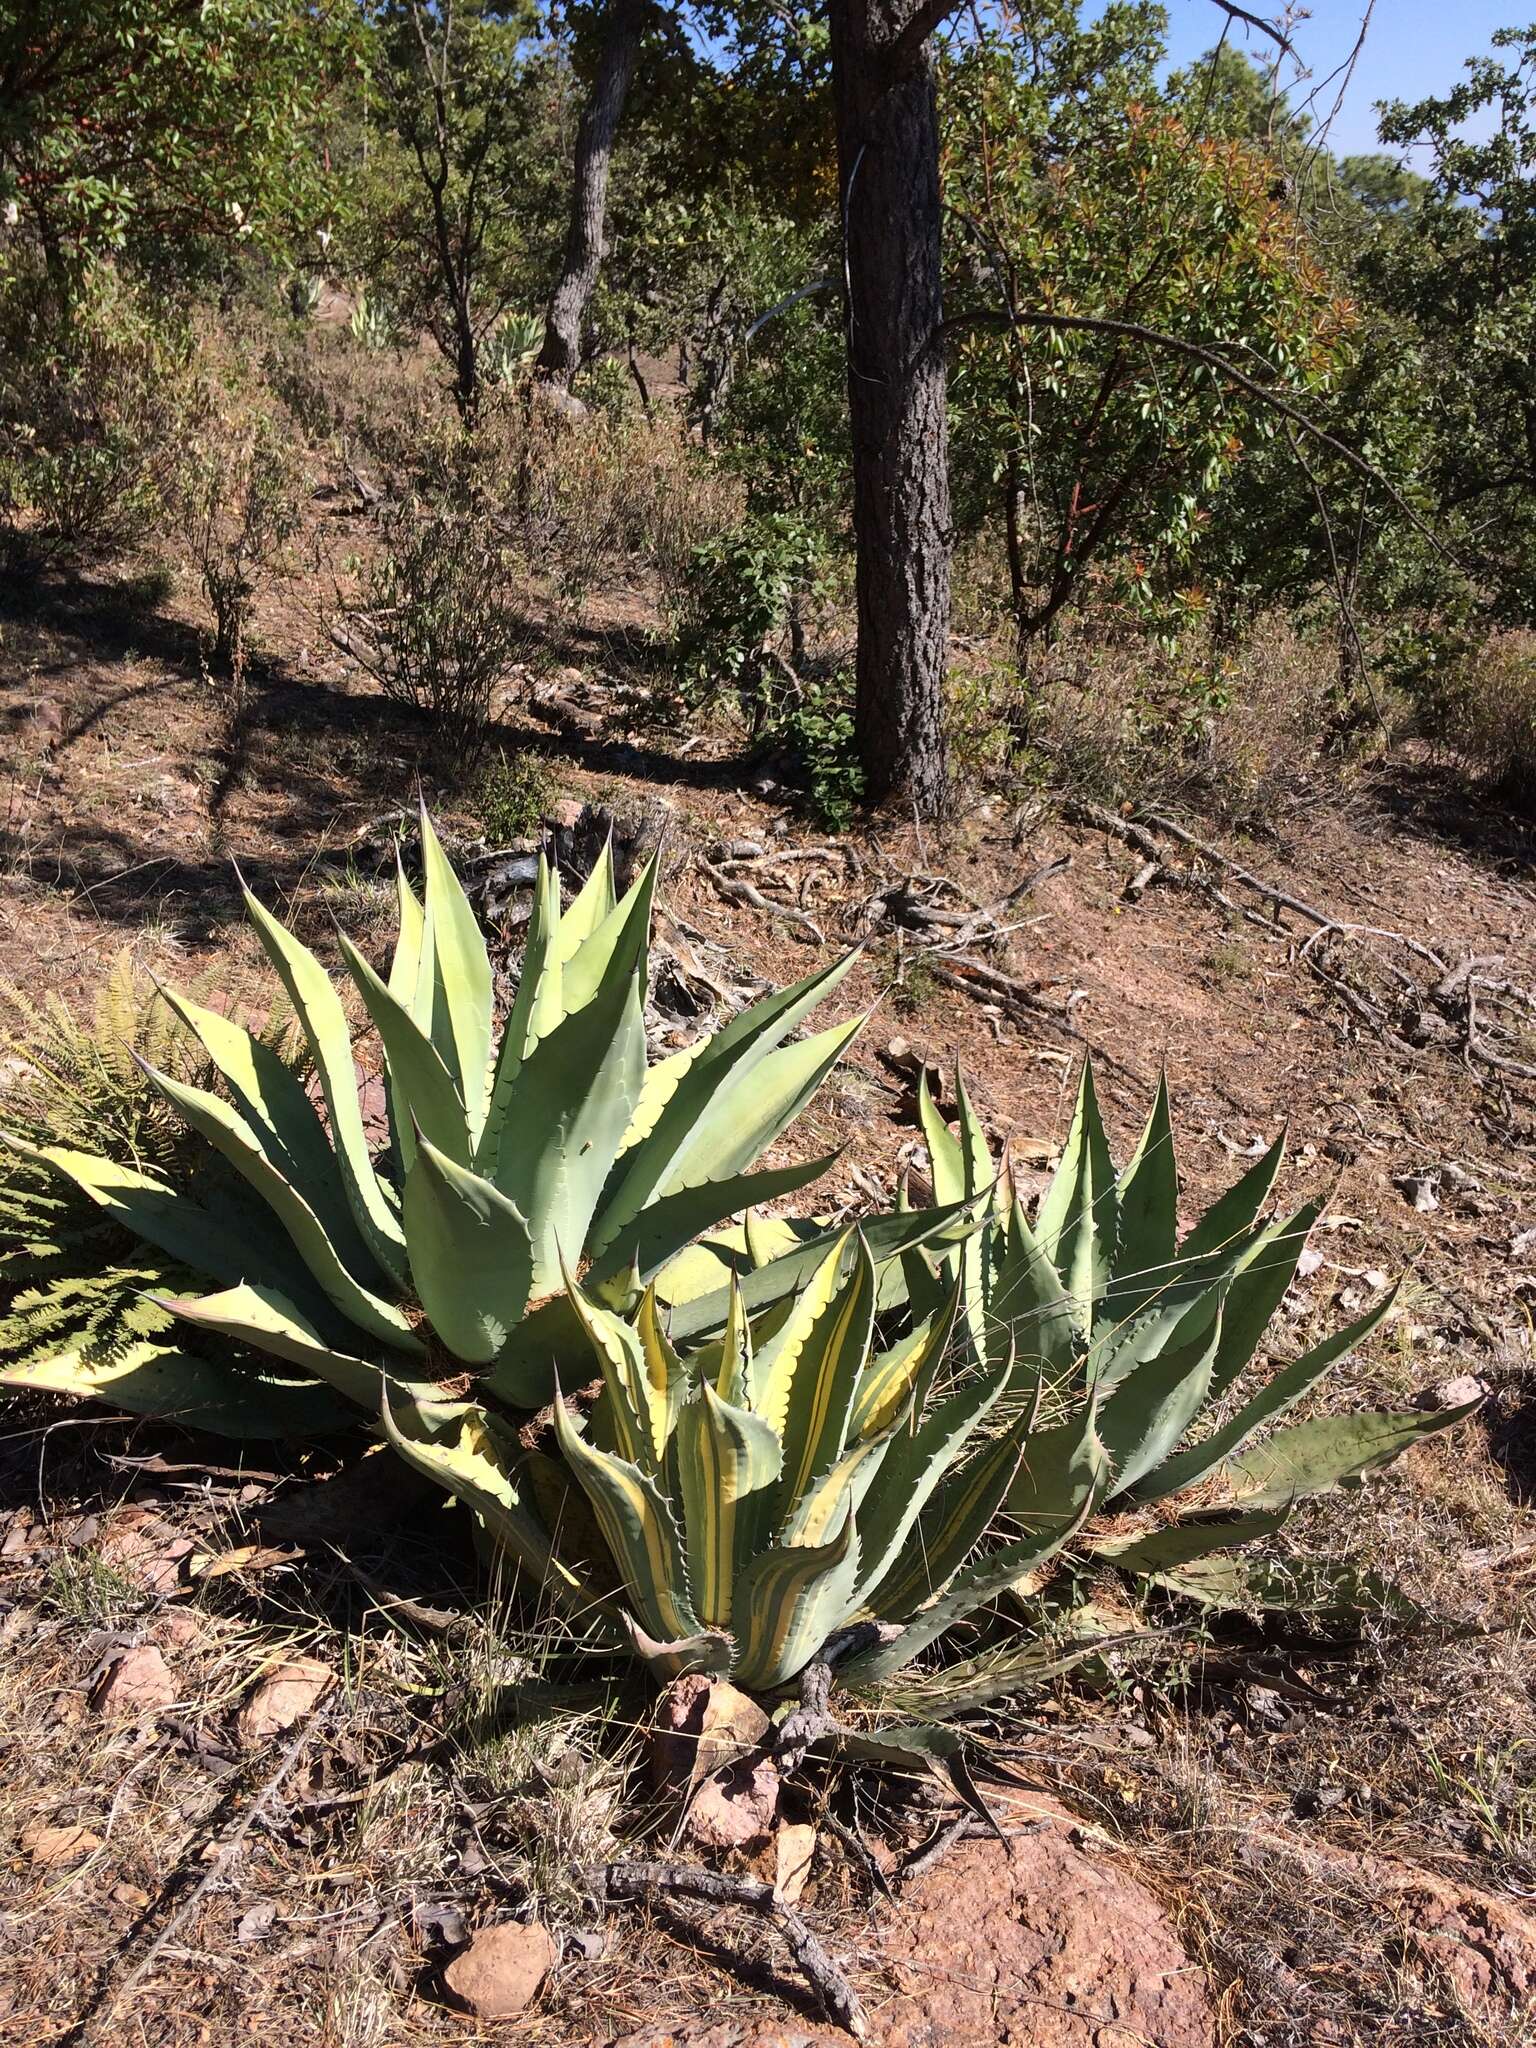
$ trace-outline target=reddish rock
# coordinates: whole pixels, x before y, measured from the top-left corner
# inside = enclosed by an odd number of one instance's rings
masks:
[[[869,2048],[981,2048],[1005,2042],[1052,2048],[1213,2048],[1218,2036],[1208,1986],[1158,1902],[1119,1867],[1074,1845],[1072,1816],[1041,1799],[1019,1815],[1049,1821],[1042,1833],[1015,1838],[1012,1861],[995,1840],[962,1844],[902,1893],[900,1901],[849,1936],[827,1942],[836,1960],[849,1968],[869,2015]],[[626,2035],[612,2048],[846,2048],[846,2034],[797,2022],[721,2022],[702,2014],[697,2021]]]
[[[448,1963],[443,1972],[443,1985],[455,2003],[476,2017],[488,2019],[508,2018],[524,2011],[536,1997],[558,1957],[554,1941],[543,1925],[507,1922],[479,1930],[464,1949]]]
[[[695,1674],[674,1680],[659,1697],[655,1713],[653,1763],[658,1786],[677,1790],[746,1757],[764,1741],[770,1726],[768,1715],[748,1696],[730,1683]]]
[[[236,1734],[242,1743],[253,1746],[291,1729],[310,1712],[335,1682],[335,1672],[318,1660],[302,1658],[280,1664],[256,1682],[236,1718]]]
[[[772,1837],[777,1818],[780,1789],[779,1774],[770,1756],[750,1755],[709,1775],[697,1784],[687,1811],[685,1832],[698,1847],[710,1853],[749,1852],[764,1847]]]
[[[110,1718],[160,1711],[172,1704],[177,1696],[177,1689],[160,1650],[152,1645],[143,1645],[126,1651],[109,1665],[96,1682],[90,1694],[90,1704],[98,1712]]]

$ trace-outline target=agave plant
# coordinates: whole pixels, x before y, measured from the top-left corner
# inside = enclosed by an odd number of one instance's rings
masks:
[[[1328,1373],[1382,1325],[1399,1298],[1394,1288],[1365,1314],[1259,1378],[1253,1368],[1271,1320],[1293,1283],[1318,1205],[1263,1219],[1283,1161],[1283,1137],[1178,1240],[1179,1181],[1166,1085],[1160,1085],[1144,1133],[1123,1172],[1113,1166],[1090,1067],[1085,1065],[1068,1141],[1032,1224],[992,1162],[983,1131],[961,1083],[957,1084],[958,1131],[950,1131],[923,1088],[920,1105],[937,1199],[990,1198],[994,1214],[977,1238],[926,1268],[922,1249],[907,1254],[919,1302],[958,1278],[968,1348],[979,1359],[1013,1356],[1043,1389],[1043,1426],[1032,1435],[1007,1496],[1008,1512],[1026,1521],[1096,1519],[1070,1546],[1085,1559],[1201,1600],[1265,1598],[1284,1581],[1267,1561],[1246,1575],[1224,1553],[1279,1529],[1298,1502],[1381,1469],[1417,1441],[1457,1424],[1478,1404],[1442,1411],[1351,1412],[1284,1421]],[[1336,1590],[1348,1584],[1347,1570],[1325,1582]]]
[[[874,1258],[856,1232],[825,1249],[806,1284],[763,1317],[750,1318],[737,1285],[722,1335],[684,1360],[669,1341],[653,1288],[633,1320],[604,1307],[572,1281],[569,1296],[598,1360],[602,1392],[584,1421],[557,1395],[553,1418],[559,1451],[601,1537],[599,1561],[557,1545],[551,1530],[576,1525],[554,1464],[523,1447],[477,1405],[390,1400],[385,1426],[401,1454],[468,1502],[492,1536],[568,1606],[617,1618],[637,1653],[662,1677],[703,1670],[767,1693],[787,1685],[857,1620],[904,1625],[890,1654],[902,1663],[1057,1547],[1067,1531],[1041,1525],[967,1568],[966,1561],[994,1519],[1021,1455],[1033,1407],[1008,1398],[1015,1376],[1008,1360],[935,1393],[954,1317],[954,1295],[889,1347],[876,1343],[878,1282]],[[937,1585],[948,1585],[941,1602],[917,1616]]]
[[[1270,1606],[1306,1591],[1271,1563],[1242,1582],[1211,1572],[1210,1560],[1277,1530],[1298,1498],[1356,1479],[1469,1412],[1345,1415],[1269,1429],[1390,1312],[1395,1296],[1272,1374],[1244,1401],[1232,1395],[1293,1275],[1316,1210],[1260,1221],[1282,1159],[1278,1145],[1177,1242],[1177,1180],[1166,1094],[1161,1088],[1142,1142],[1122,1174],[1111,1164],[1090,1073],[1085,1071],[1068,1144],[1032,1226],[996,1168],[962,1084],[958,1136],[922,1101],[940,1216],[990,1211],[982,1225],[905,1246],[903,1286],[889,1287],[861,1234],[783,1254],[728,1282],[723,1328],[682,1353],[653,1287],[631,1317],[569,1282],[569,1298],[598,1362],[602,1392],[584,1421],[562,1395],[553,1410],[559,1462],[521,1443],[479,1404],[390,1396],[385,1427],[402,1454],[468,1503],[495,1542],[570,1608],[609,1616],[659,1675],[699,1669],[771,1693],[838,1648],[840,1682],[854,1691],[884,1690],[941,1642],[942,1682],[904,1687],[929,1715],[975,1706],[1063,1664],[1033,1636],[1032,1575],[1051,1561],[1117,1569],[1200,1599],[1244,1591]],[[574,1513],[559,1463],[591,1513]],[[1356,1593],[1385,1602],[1385,1591],[1357,1576]],[[797,1262],[798,1290],[780,1286],[785,1261]],[[950,1632],[971,1623],[963,1656]]]
[[[537,355],[543,340],[543,323],[535,316],[512,312],[501,321],[484,345],[481,359],[483,373],[489,380],[506,385],[515,384]]]
[[[564,911],[557,875],[541,863],[519,984],[497,1040],[491,961],[474,913],[423,811],[424,899],[398,874],[399,938],[384,976],[341,934],[338,942],[355,991],[382,1044],[392,1142],[375,1157],[363,1119],[347,1010],[316,956],[247,891],[246,905],[301,1024],[325,1107],[323,1119],[302,1083],[265,1043],[222,1014],[168,990],[162,993],[224,1083],[222,1095],[147,1066],[156,1090],[236,1175],[243,1201],[205,1205],[180,1186],[75,1148],[7,1137],[11,1149],[67,1178],[132,1232],[218,1286],[169,1304],[190,1323],[272,1354],[377,1416],[386,1382],[423,1389],[470,1371],[492,1400],[532,1408],[549,1397],[558,1363],[588,1344],[563,1282],[569,1267],[595,1302],[629,1306],[685,1245],[733,1212],[806,1186],[830,1160],[752,1171],[755,1162],[804,1108],[860,1024],[857,1019],[794,1041],[790,1035],[848,971],[849,958],[766,998],[687,1050],[650,1065],[643,1017],[654,860],[620,899],[608,852]]]
[[[394,322],[386,303],[377,296],[364,293],[359,295],[349,321],[349,328],[354,341],[361,347],[371,352],[380,352],[392,345],[394,337]]]

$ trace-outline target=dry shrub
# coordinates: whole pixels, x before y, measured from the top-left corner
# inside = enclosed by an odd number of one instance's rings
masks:
[[[238,700],[246,667],[246,634],[254,599],[261,582],[279,567],[286,545],[298,526],[302,472],[278,421],[262,411],[248,409],[222,395],[206,396],[189,434],[169,497],[173,522],[189,550],[214,620],[213,667],[231,679]]]
[[[499,433],[515,452],[516,473],[521,480],[516,520],[531,561],[547,568],[566,607],[578,617],[605,568],[643,563],[655,571],[663,611],[670,614],[679,604],[694,548],[738,521],[742,503],[739,484],[721,473],[689,440],[676,415],[662,411],[654,423],[595,414],[573,422],[541,408],[503,405],[483,431]]]
[[[1189,636],[1172,654],[1146,639],[1107,634],[1090,621],[1071,624],[1022,679],[1011,662],[973,658],[959,665],[951,690],[951,738],[958,763],[973,773],[1049,780],[1096,799],[1150,804],[1193,803],[1217,818],[1263,828],[1316,802],[1323,780],[1317,769],[1320,744],[1329,724],[1338,666],[1332,645],[1311,640],[1279,614],[1260,618],[1239,647],[1218,651],[1206,637]]]
[[[1536,632],[1522,629],[1496,632],[1453,666],[1441,689],[1434,714],[1434,735],[1440,747],[1469,772],[1486,779],[1498,793],[1523,810],[1536,811]]]

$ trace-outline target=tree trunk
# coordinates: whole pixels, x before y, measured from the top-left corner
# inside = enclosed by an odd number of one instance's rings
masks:
[[[583,326],[603,258],[606,198],[612,153],[650,9],[649,0],[610,0],[596,73],[578,128],[572,178],[571,207],[561,273],[550,301],[538,371],[543,382],[567,390],[581,361]]]
[[[951,546],[944,360],[938,331],[942,317],[938,115],[933,64],[928,45],[901,33],[916,12],[909,0],[832,0],[830,24],[847,284],[848,383],[852,448],[858,625],[856,730],[867,795],[876,800],[899,795],[925,816],[940,814],[948,798],[942,714],[949,620]]]

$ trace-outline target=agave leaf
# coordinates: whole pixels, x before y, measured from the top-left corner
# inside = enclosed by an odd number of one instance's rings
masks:
[[[759,1547],[763,1518],[751,1510],[779,1476],[782,1460],[780,1443],[770,1426],[760,1417],[722,1398],[705,1382],[696,1398],[679,1409],[675,1436],[678,1478],[697,1612],[707,1625],[725,1627],[731,1623],[736,1572]]]
[[[480,924],[448,860],[423,804],[420,819],[427,915],[432,929],[437,981],[446,1023],[446,1040],[438,1048],[450,1072],[455,1075],[468,1122],[471,1149],[478,1141],[486,1113],[493,1020],[493,986],[491,966]]]
[[[1141,1577],[1177,1570],[1187,1564],[1277,1532],[1289,1518],[1290,1506],[1286,1505],[1272,1511],[1259,1511],[1217,1520],[1189,1521],[1118,1536],[1091,1538],[1082,1546],[1089,1558]]]
[[[694,1636],[662,1644],[647,1634],[626,1612],[621,1618],[632,1650],[662,1684],[669,1683],[676,1678],[702,1673],[718,1680],[729,1676],[734,1645],[729,1635],[709,1628]]]
[[[332,1146],[299,1078],[271,1047],[227,1016],[194,1003],[171,988],[156,983],[163,1000],[194,1035],[234,1096],[237,1106],[248,1123],[264,1132],[267,1152],[287,1178],[304,1187],[333,1237],[339,1241],[357,1238]]]
[[[404,1458],[475,1511],[500,1544],[563,1609],[587,1617],[598,1616],[617,1626],[613,1609],[599,1600],[585,1580],[556,1556],[549,1534],[534,1512],[522,1484],[518,1445],[479,1406],[386,1395],[380,1411],[387,1439]]]
[[[1194,1421],[1206,1401],[1223,1328],[1222,1294],[1214,1290],[1189,1313],[1173,1341],[1157,1356],[1122,1379],[1099,1404],[1097,1429],[1113,1468],[1112,1496],[1127,1492],[1167,1457]]]
[[[499,1184],[501,1177],[500,1153],[513,1091],[528,1053],[563,1017],[561,970],[554,954],[561,925],[558,879],[541,853],[516,994],[504,1027],[495,1066],[485,1124],[474,1162],[477,1168]]]
[[[185,1427],[238,1439],[286,1438],[325,1434],[355,1424],[357,1411],[330,1388],[307,1376],[296,1378],[261,1373],[231,1359],[212,1361],[163,1344],[145,1342],[107,1360],[87,1359],[73,1349],[0,1369],[0,1386],[70,1395],[95,1400],[128,1412],[170,1419]]]
[[[662,1322],[655,1285],[646,1287],[634,1327],[639,1341],[655,1457],[660,1460],[690,1386],[687,1367],[671,1343]]]
[[[861,1577],[856,1597],[862,1604],[895,1566],[916,1521],[937,1487],[954,1470],[967,1443],[1006,1390],[1013,1370],[1009,1361],[993,1372],[975,1375],[929,1413],[914,1431],[897,1431],[885,1458],[879,1491],[866,1500],[860,1513]],[[1004,1435],[1012,1441],[1016,1460],[1027,1416]],[[975,1528],[971,1546],[980,1539],[984,1528]]]
[[[974,1191],[967,1185],[966,1161],[962,1146],[935,1105],[929,1088],[926,1069],[920,1074],[917,1103],[919,1120],[929,1160],[930,1178],[935,1204],[959,1202]]]
[[[1029,1434],[1007,1499],[1010,1513],[1030,1527],[1065,1530],[1077,1520],[1084,1502],[1097,1507],[1113,1482],[1113,1471],[1097,1428],[1097,1409],[1090,1401],[1061,1424]]]
[[[1219,1465],[1212,1477],[1224,1486],[1233,1503],[1251,1507],[1275,1506],[1355,1482],[1389,1464],[1415,1443],[1455,1426],[1476,1410],[1479,1400],[1443,1412],[1387,1411],[1316,1418],[1279,1429],[1262,1442]]]
[[[597,1449],[580,1435],[558,1391],[555,1400],[555,1426],[562,1454],[592,1506],[642,1627],[660,1643],[698,1636],[703,1631],[692,1604],[681,1542],[670,1508],[653,1479],[629,1461]]]
[[[878,1268],[887,1268],[917,1246],[956,1244],[978,1227],[973,1205],[961,1204],[942,1208],[872,1217],[863,1225],[862,1238]],[[831,1246],[847,1247],[849,1238],[845,1230],[818,1232],[765,1266],[740,1274],[743,1302],[754,1315],[802,1289],[824,1261]],[[721,1328],[729,1307],[729,1289],[724,1286],[676,1302],[670,1325],[674,1341],[687,1344]]]
[[[1074,1116],[1060,1163],[1040,1205],[1033,1234],[1055,1264],[1071,1306],[1075,1325],[1085,1338],[1091,1327],[1094,1306],[1108,1291],[1118,1238],[1119,1212],[1115,1176],[1093,1082],[1091,1063],[1084,1062]]]
[[[828,1541],[815,1545],[774,1544],[750,1560],[737,1578],[733,1606],[738,1644],[736,1677],[744,1687],[771,1691],[794,1677],[847,1618],[858,1570],[859,1546],[850,1504]]]
[[[278,1258],[241,1226],[206,1209],[189,1196],[145,1174],[101,1157],[60,1146],[37,1147],[10,1133],[0,1132],[0,1143],[18,1155],[61,1174],[126,1229],[199,1273],[232,1285],[247,1277],[272,1279],[301,1293],[312,1287],[309,1274],[286,1238],[277,1244]]]
[[[420,1352],[422,1348],[401,1309],[371,1292],[347,1267],[303,1193],[287,1180],[263,1153],[259,1135],[234,1110],[210,1093],[179,1082],[141,1062],[147,1077],[193,1128],[218,1150],[262,1198],[282,1224],[317,1284],[348,1320],[380,1342],[405,1352]]]
[[[1027,1222],[1021,1204],[1015,1201],[1004,1218],[994,1223],[988,1235],[989,1267],[985,1274],[990,1351],[995,1357],[1007,1349],[1019,1358],[1034,1361],[1043,1373],[1062,1374],[1074,1363],[1080,1319],[1051,1258]]]
[[[562,965],[571,961],[577,952],[607,919],[618,901],[611,834],[606,840],[588,875],[567,909],[562,914],[557,956]]]
[[[1175,1259],[1179,1184],[1166,1075],[1162,1074],[1148,1121],[1138,1145],[1119,1182],[1120,1242],[1115,1275],[1106,1300],[1106,1316],[1116,1323],[1139,1313],[1150,1301]]]
[[[457,1085],[428,1034],[413,1020],[409,1010],[391,992],[343,932],[338,931],[338,943],[384,1048],[397,1151],[401,1169],[408,1172],[415,1158],[417,1128],[440,1151],[462,1167],[469,1166],[471,1151],[468,1117]]]
[[[645,1071],[645,1038],[637,964],[646,944],[649,899],[631,892],[624,943],[613,949],[605,979],[589,1003],[567,1015],[528,1055],[510,1092],[497,1160],[497,1184],[529,1219],[534,1243],[534,1293],[541,1296],[559,1287],[562,1256],[574,1264],[587,1246],[589,1225],[639,1094]]]
[[[201,1297],[161,1297],[161,1306],[190,1323],[244,1343],[303,1368],[371,1415],[378,1409],[385,1373],[378,1364],[336,1350],[308,1317],[277,1288],[246,1284]]]
[[[948,1348],[959,1303],[959,1291],[952,1288],[946,1303],[893,1348],[880,1355],[865,1370],[859,1380],[848,1428],[849,1440],[877,1435],[894,1426],[906,1410],[920,1414],[938,1368]]]
[[[963,1155],[964,1193],[973,1197],[997,1185],[998,1177],[984,1129],[970,1099],[961,1069],[956,1067],[956,1100],[959,1137]]]
[[[964,1463],[941,1475],[891,1571],[862,1593],[862,1606],[872,1615],[884,1621],[907,1621],[934,1593],[940,1592],[973,1552],[1000,1509],[1020,1464],[1023,1430],[1015,1428],[995,1438]]]
[[[679,1146],[670,1167],[651,1190],[645,1214],[670,1196],[730,1179],[746,1170],[803,1110],[863,1024],[860,1018],[771,1052],[753,1066],[749,1080],[731,1076],[699,1117],[692,1135]],[[637,1218],[618,1219],[622,1206],[618,1192],[610,1200],[606,1192],[591,1238],[594,1254],[606,1258]],[[635,1168],[661,1133],[668,1112],[664,1110],[651,1137],[619,1159],[616,1174],[620,1192],[629,1186]],[[673,1098],[675,1104],[695,1069],[691,1068]]]
[[[601,1255],[593,1260],[591,1285],[633,1266],[645,1281],[660,1271],[675,1254],[726,1217],[760,1202],[775,1200],[799,1190],[822,1176],[839,1156],[834,1153],[802,1163],[712,1180],[661,1195],[610,1240]]]
[[[1214,1362],[1209,1398],[1218,1401],[1252,1360],[1258,1344],[1294,1278],[1306,1240],[1319,1214],[1318,1204],[1308,1203],[1290,1217],[1276,1222],[1266,1229],[1236,1269],[1225,1291],[1221,1339]]]
[[[566,1271],[564,1288],[577,1320],[599,1362],[605,1390],[592,1417],[594,1442],[655,1477],[666,1441],[664,1429],[658,1429],[657,1406],[664,1426],[666,1400],[654,1404],[639,1336],[630,1322],[591,1299]]]
[[[839,1730],[833,1741],[836,1754],[850,1760],[901,1767],[929,1769],[958,1755],[964,1746],[965,1737],[954,1729],[923,1723],[908,1723],[869,1731]]]
[[[398,845],[396,852],[397,936],[388,979],[389,992],[413,1014],[413,1021],[422,1022],[414,1007],[421,980],[421,968],[425,931],[423,907],[405,872]]]
[[[659,873],[659,854],[652,854],[622,899],[612,904],[590,932],[567,958],[563,952],[566,926],[579,912],[575,903],[562,920],[562,998],[567,1014],[580,1009],[593,999],[608,977],[617,958],[630,952],[632,933],[638,923],[642,938],[634,961],[643,1008],[648,985],[648,945],[655,888]]]
[[[825,1308],[806,1326],[803,1338],[792,1339],[765,1353],[764,1398],[752,1405],[774,1425],[784,1446],[780,1496],[781,1513],[787,1518],[815,1477],[843,1453],[856,1390],[872,1336],[875,1307],[875,1273],[863,1240],[855,1239],[853,1273],[826,1300]],[[842,1259],[833,1252],[825,1263],[834,1282]],[[821,1290],[806,1290],[813,1299]]]
[[[360,1107],[350,1030],[341,1001],[319,961],[246,889],[243,900],[267,955],[283,982],[304,1032],[321,1086],[345,1190],[356,1223],[376,1263],[398,1285],[404,1287],[407,1271],[403,1231],[371,1163]]]
[[[514,1204],[489,1182],[436,1148],[422,1131],[417,1134],[415,1156],[404,1183],[402,1211],[413,1278],[420,1301],[435,1332],[456,1358],[482,1365],[495,1358],[522,1317],[528,1301],[533,1269],[533,1249],[527,1222]]]
[[[1061,1646],[1047,1639],[953,1663],[936,1673],[928,1686],[908,1675],[898,1680],[887,1697],[907,1708],[918,1703],[928,1713],[950,1719],[988,1707],[1003,1699],[1028,1695],[1109,1650],[1144,1646],[1167,1641],[1167,1631],[1135,1630],[1099,1635]]]
[[[1299,1614],[1335,1626],[1368,1617],[1408,1624],[1422,1622],[1425,1611],[1383,1575],[1346,1564],[1335,1564],[1320,1560],[1258,1557],[1211,1556],[1153,1575],[1152,1582],[1169,1593],[1211,1609]]]
[[[1228,1190],[1211,1207],[1190,1232],[1180,1249],[1181,1263],[1224,1253],[1244,1237],[1252,1228],[1272,1190],[1284,1157],[1285,1139],[1283,1132],[1265,1154]]]
[[[591,1248],[597,1254],[658,1194],[674,1186],[720,1177],[749,1165],[763,1147],[742,1154],[735,1143],[761,1096],[750,1084],[757,1068],[804,1018],[846,976],[856,955],[849,955],[835,964],[748,1007],[698,1049],[646,1136],[624,1153],[611,1187],[606,1192]],[[786,1106],[785,1122],[794,1111]]]
[[[943,1633],[1007,1591],[1024,1575],[1056,1553],[1076,1532],[1093,1506],[1093,1493],[1086,1489],[1069,1524],[1060,1528],[1043,1527],[983,1555],[960,1570],[943,1593],[911,1620],[898,1638],[851,1659],[839,1668],[844,1682],[862,1688],[881,1682],[909,1664]]]
[[[1202,1482],[1264,1425],[1278,1420],[1301,1400],[1332,1366],[1364,1342],[1391,1312],[1399,1297],[1400,1285],[1360,1319],[1314,1346],[1281,1370],[1229,1420],[1149,1473],[1134,1490],[1136,1500],[1151,1502]]]

